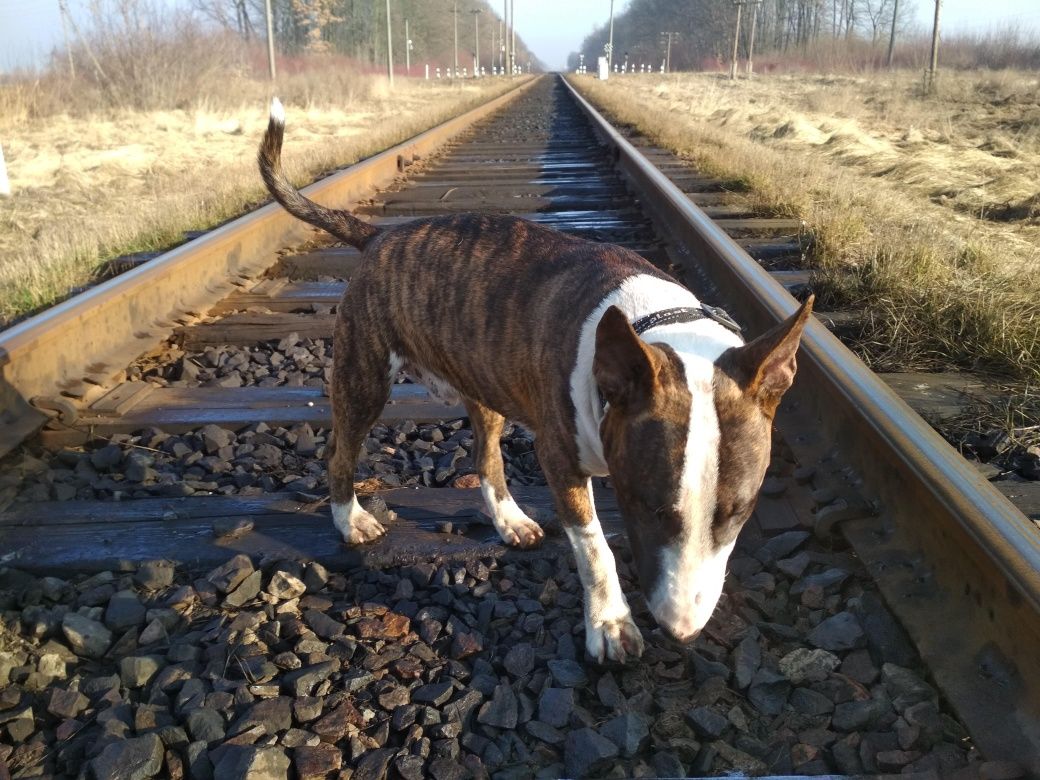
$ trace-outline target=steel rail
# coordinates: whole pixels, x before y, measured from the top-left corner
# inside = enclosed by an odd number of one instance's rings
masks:
[[[93,385],[104,384],[150,347],[171,334],[177,318],[204,312],[233,289],[234,282],[257,276],[277,261],[276,250],[303,240],[313,231],[276,204],[268,204],[178,247],[134,269],[102,283],[0,333],[0,455],[6,454],[51,419],[39,407],[63,407],[65,412],[75,414],[75,405],[59,396],[80,397]],[[537,78],[523,82],[502,95],[361,162],[317,182],[302,190],[311,198],[344,207],[392,182],[405,162],[428,157],[459,134],[519,96],[533,85]]]
[[[799,355],[798,379],[784,407],[800,428],[787,437],[793,448],[822,459],[837,450],[862,481],[860,490],[875,503],[875,509],[850,518],[842,529],[858,554],[863,558],[941,686],[987,755],[1019,761],[1040,775],[1040,561],[1040,535],[1027,518],[817,320],[806,329]],[[619,166],[661,229],[677,242],[686,269],[704,278],[756,333],[794,313],[796,300],[626,139],[565,79],[571,92],[605,142],[613,148]]]

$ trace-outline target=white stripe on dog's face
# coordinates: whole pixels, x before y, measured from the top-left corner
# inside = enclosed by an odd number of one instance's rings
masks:
[[[652,554],[657,556],[657,574],[655,586],[648,596],[648,605],[660,625],[682,642],[692,638],[705,626],[721,594],[726,565],[732,546],[718,549],[712,531],[716,508],[720,439],[721,435],[713,394],[714,364],[709,360],[693,354],[680,352],[690,396],[689,422],[677,496],[674,508],[682,522],[678,537]]]
[[[678,501],[675,508],[683,519],[683,529],[679,539],[659,552],[661,569],[657,588],[650,596],[649,605],[657,620],[678,639],[685,640],[701,630],[713,611],[721,591],[728,551],[723,555],[721,568],[716,563],[719,551],[714,550],[711,531],[715,508],[718,477],[718,452],[720,433],[712,389],[713,364],[703,359],[692,358],[683,360],[691,399],[689,423]]]

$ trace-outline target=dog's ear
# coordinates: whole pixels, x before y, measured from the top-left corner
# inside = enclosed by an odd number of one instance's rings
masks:
[[[737,349],[734,358],[739,371],[740,383],[746,395],[757,402],[767,414],[772,415],[782,396],[792,385],[796,371],[796,354],[804,328],[811,314],[814,297],[810,295],[798,310],[786,320],[748,344]]]
[[[613,406],[623,408],[630,407],[650,396],[658,372],[650,347],[643,342],[634,331],[627,318],[617,307],[612,306],[607,309],[597,328],[593,373],[598,386],[604,397]]]

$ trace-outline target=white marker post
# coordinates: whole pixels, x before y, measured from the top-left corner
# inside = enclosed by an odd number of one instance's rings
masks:
[[[7,172],[6,165],[3,153],[2,145],[0,145],[0,197],[6,198],[11,196],[11,192],[10,183]]]

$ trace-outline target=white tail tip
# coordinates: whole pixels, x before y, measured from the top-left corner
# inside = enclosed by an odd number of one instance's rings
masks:
[[[285,124],[285,110],[280,100],[276,97],[274,97],[271,102],[270,109],[270,119],[278,124],[283,125]]]

